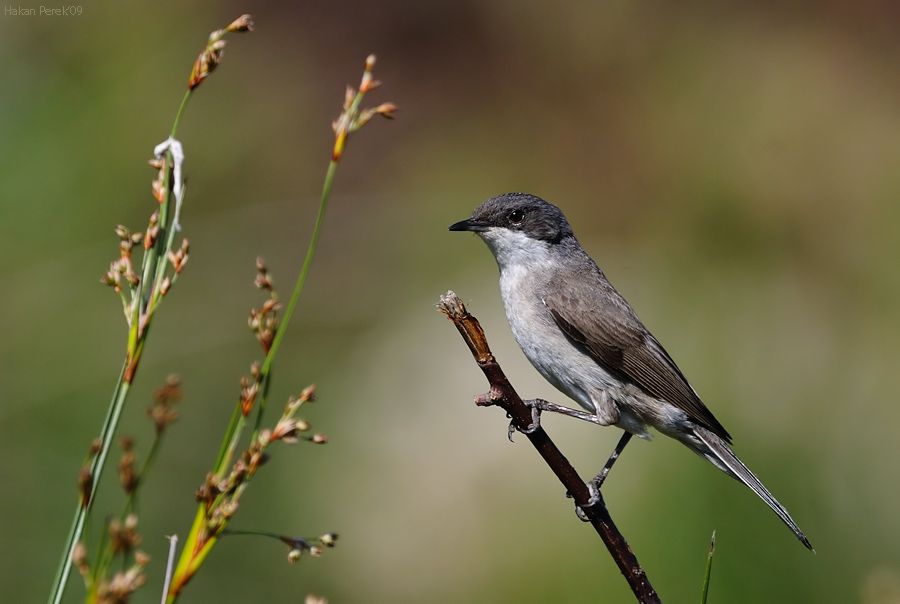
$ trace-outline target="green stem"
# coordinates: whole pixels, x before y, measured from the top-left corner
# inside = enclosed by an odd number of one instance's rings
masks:
[[[222,532],[223,537],[224,536],[249,535],[267,537],[275,539],[281,541],[281,536],[274,533],[264,531],[250,530],[239,530],[229,529]]]
[[[227,465],[233,453],[237,436],[239,437],[238,429],[243,419],[241,402],[237,402],[234,409],[220,447],[216,461],[213,467],[213,474],[219,476],[222,471]]]
[[[122,520],[131,512],[136,508],[138,491],[142,488],[148,473],[154,463],[159,450],[162,439],[163,431],[156,430],[154,438],[151,447],[137,475],[137,482],[135,487],[129,495],[126,502],[125,510],[122,515]]]
[[[271,382],[271,371],[274,360],[286,332],[287,327],[295,310],[310,270],[318,243],[325,213],[336,173],[338,162],[333,160],[329,164],[325,177],[316,219],[303,263],[291,296],[270,348],[260,371],[260,389],[256,405],[257,411],[254,423],[254,436],[259,432]],[[219,475],[230,465],[246,424],[239,402],[233,413],[221,445],[214,467],[213,473]]]
[[[317,248],[325,213],[336,173],[338,162],[333,159],[329,164],[325,177],[316,219],[303,263],[284,314],[260,372],[261,391],[257,403],[257,412],[254,428],[254,438],[259,430],[270,383],[272,365],[304,287]],[[217,536],[209,536],[201,548],[197,548],[198,539],[206,522],[206,515],[204,504],[200,504],[187,540],[180,555],[167,598],[168,603],[176,602],[182,588],[199,568],[217,540]],[[225,432],[213,472],[218,475],[229,466],[246,423],[239,402],[233,412],[228,428]]]
[[[274,359],[285,336],[286,329],[291,319],[305,284],[317,247],[325,212],[330,195],[338,163],[332,160],[329,164],[326,174],[320,199],[320,203],[311,237],[301,269],[296,281],[293,291],[269,351],[261,369],[262,376],[270,372]]]
[[[159,234],[156,244],[148,252],[149,258],[145,258],[145,263],[142,280],[140,286],[143,295],[139,297],[142,311],[149,310],[154,301],[153,297],[158,296],[160,284],[163,276],[167,253],[171,251],[175,235],[175,229],[169,223],[169,216],[172,204],[178,204],[173,199],[172,188],[169,178],[174,159],[171,151],[166,151],[163,178],[163,188],[166,192],[165,202],[161,208],[159,220]],[[192,91],[187,89],[182,98],[170,131],[169,138],[175,138],[179,124]]]
[[[359,108],[365,94],[361,87],[340,118],[331,160],[328,166],[323,184],[318,211],[305,257],[286,308],[261,368],[259,380],[261,391],[256,402],[256,414],[252,439],[258,436],[270,387],[272,366],[300,298],[314,258],[339,161],[346,141],[359,114]],[[216,534],[203,537],[208,513],[204,503],[200,503],[187,540],[182,550],[166,600],[168,604],[174,603],[186,584],[198,570],[217,541],[225,526],[219,527]],[[222,441],[215,467],[216,476],[225,471],[230,464],[246,424],[246,419],[239,403],[234,411]],[[247,487],[245,482],[241,489]]]
[[[131,385],[123,379],[128,363],[127,359],[125,364],[120,372],[100,435],[101,443],[100,450],[93,460],[90,467],[92,482],[88,500],[84,505],[79,501],[67,538],[65,548],[56,573],[52,592],[48,601],[52,604],[59,604],[63,596],[71,568],[71,557],[75,547],[81,538],[87,516],[93,503],[100,479],[115,433],[119,418]]]
[[[121,371],[113,393],[101,433],[101,448],[91,465],[92,486],[89,499],[86,505],[79,503],[67,536],[65,548],[56,572],[48,604],[59,604],[64,594],[69,576],[73,551],[83,534],[85,522],[95,495],[129,390],[147,333],[139,327],[140,321],[143,291],[152,281],[156,255],[160,246],[155,246],[144,256],[142,270],[143,278],[139,287],[134,293],[131,325],[129,329],[126,360]],[[189,89],[183,96],[170,131],[170,136],[174,138],[181,118],[190,95]],[[160,217],[161,230],[166,229],[167,209],[171,202],[168,179],[168,168],[165,177],[166,202]],[[131,365],[131,373],[129,381],[125,379],[125,373]],[[166,245],[171,245],[173,237],[166,239]],[[171,165],[171,154],[167,154],[167,162]]]
[[[192,90],[190,89],[185,91],[175,117],[172,127],[170,131],[170,137],[174,138],[176,134],[180,121],[185,109],[187,102],[191,95]]]
[[[701,604],[706,604],[707,600],[711,576],[712,566],[716,542],[716,533],[714,529],[711,537],[705,573],[704,580],[701,591]]]
[[[157,431],[150,449],[137,475],[137,484],[128,497],[119,518],[123,526],[128,515],[133,512],[137,505],[137,494],[154,462],[162,440],[162,432]],[[98,584],[101,579],[107,575],[108,569],[114,558],[113,545],[108,538],[107,531],[104,531],[104,537],[99,548],[100,554],[94,570],[94,585]],[[123,556],[123,565],[126,560]]]
[[[288,325],[293,315],[306,281],[317,248],[325,213],[338,165],[337,161],[333,159],[329,164],[323,184],[317,215],[302,267],[295,283],[294,288],[267,355],[261,369],[264,385],[268,386],[268,382],[273,363],[282,341],[286,334]],[[254,433],[258,432],[262,421],[266,401],[267,387],[264,390],[262,399],[257,403],[257,412],[254,427]]]

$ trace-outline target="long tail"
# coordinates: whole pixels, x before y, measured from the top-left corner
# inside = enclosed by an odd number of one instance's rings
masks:
[[[693,431],[695,436],[706,446],[707,451],[697,451],[703,456],[724,471],[747,486],[769,506],[792,531],[805,547],[814,552],[815,551],[808,539],[787,511],[753,473],[734,453],[729,445],[722,439],[713,433],[701,427],[695,427]]]

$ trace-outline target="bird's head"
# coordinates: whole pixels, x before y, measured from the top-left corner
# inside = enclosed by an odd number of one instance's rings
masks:
[[[549,247],[573,236],[571,227],[560,209],[554,205],[534,195],[523,193],[507,193],[489,199],[476,208],[470,218],[453,224],[449,227],[449,231],[469,231],[477,233],[487,244],[501,265],[534,257],[546,252]]]

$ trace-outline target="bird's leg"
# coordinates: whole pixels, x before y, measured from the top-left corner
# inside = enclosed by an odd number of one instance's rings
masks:
[[[594,477],[591,483],[595,485],[599,491],[612,467],[632,437],[632,433],[626,430],[624,432],[614,450],[608,459],[602,470]]]
[[[531,434],[540,427],[540,420],[541,408],[528,404],[532,401],[524,401],[526,405],[530,406],[532,411],[532,422],[526,429],[519,429],[516,425],[514,421],[510,422],[508,430],[508,439],[512,442],[512,435],[517,430],[525,434]],[[503,400],[504,395],[500,388],[492,386],[489,392],[476,396],[475,401],[476,405],[481,406],[489,406],[496,405]]]
[[[541,411],[547,411],[561,414],[591,423],[604,425],[596,414],[592,414],[587,412],[581,411],[565,406],[557,404],[539,398],[522,401],[528,406]]]
[[[591,496],[587,504],[583,506],[576,505],[576,515],[583,521],[588,522],[589,520],[583,509],[595,505],[600,499],[600,489],[610,470],[633,435],[631,432],[624,431],[622,436],[603,468],[592,480],[587,483]],[[567,497],[571,497],[571,493],[566,493]]]

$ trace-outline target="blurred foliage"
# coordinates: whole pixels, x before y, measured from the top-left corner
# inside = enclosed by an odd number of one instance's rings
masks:
[[[504,367],[522,394],[564,402],[528,365],[510,337],[500,306],[493,263],[480,241],[444,232],[487,196],[510,190],[531,191],[563,205],[579,237],[667,347],[735,439],[737,450],[795,516],[818,549],[810,556],[752,494],[665,438],[632,446],[605,487],[607,504],[666,601],[694,601],[701,582],[709,533],[718,532],[713,602],[900,602],[900,484],[897,437],[900,342],[900,70],[900,8],[887,2],[722,5],[620,1],[553,6],[536,0],[239,4],[166,2],[85,4],[82,17],[0,16],[0,183],[0,279],[5,284],[0,316],[2,529],[4,599],[36,602],[45,597],[69,519],[79,464],[100,420],[121,359],[122,321],[118,301],[97,281],[115,254],[115,223],[141,228],[152,201],[147,157],[166,132],[198,44],[209,29],[243,11],[254,12],[259,32],[234,42],[221,72],[190,105],[181,130],[189,181],[183,224],[192,244],[192,262],[157,323],[124,423],[126,431],[148,446],[151,428],[143,412],[155,385],[175,370],[184,380],[183,420],[173,428],[147,488],[142,514],[153,585],[161,585],[167,534],[187,532],[196,489],[212,459],[238,390],[238,378],[257,350],[244,318],[254,301],[254,257],[261,252],[281,286],[291,283],[310,228],[330,145],[335,108],[366,54],[374,51],[401,111],[397,122],[359,139],[346,160],[308,289],[279,364],[272,405],[315,380],[321,397],[309,419],[332,438],[327,447],[293,449],[277,457],[245,502],[238,527],[301,534],[338,530],[343,542],[329,557],[289,566],[279,544],[218,548],[189,594],[199,601],[295,601],[309,591],[336,601],[628,601],[627,588],[594,535],[579,523],[555,481],[524,444],[507,444],[504,418],[468,403],[485,386],[452,327],[432,308],[439,294],[452,286],[480,318]],[[585,475],[601,466],[618,434],[549,417],[544,423]],[[500,515],[510,497],[519,502],[520,519]],[[529,534],[514,531],[521,518],[533,523]],[[138,601],[158,600],[149,587]]]

